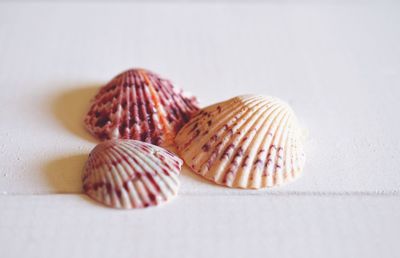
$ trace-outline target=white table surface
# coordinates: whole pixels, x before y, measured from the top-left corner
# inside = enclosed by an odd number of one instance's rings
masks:
[[[400,3],[393,2],[333,1],[274,2],[230,3],[226,1],[197,3],[187,1],[162,3],[94,2],[83,3],[45,2],[0,2],[0,208],[0,257],[172,257],[391,257],[400,257],[398,239],[400,229]],[[130,67],[143,67],[156,71],[197,96],[203,106],[244,93],[254,93],[278,96],[291,104],[309,134],[306,146],[307,161],[303,177],[287,186],[260,191],[235,190],[214,185],[193,174],[185,168],[182,173],[179,197],[171,203],[158,208],[130,211],[118,211],[102,207],[82,195],[80,176],[87,155],[97,142],[83,129],[82,119],[97,88],[118,73]]]

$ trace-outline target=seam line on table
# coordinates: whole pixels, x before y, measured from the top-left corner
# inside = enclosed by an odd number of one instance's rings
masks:
[[[345,191],[341,192],[337,191],[263,191],[249,190],[251,191],[242,190],[246,192],[235,190],[230,192],[225,191],[223,192],[189,192],[191,191],[177,193],[180,196],[242,196],[257,196],[261,197],[270,196],[279,196],[286,197],[290,196],[305,197],[309,196],[312,197],[333,197],[337,196],[352,197],[360,196],[393,197],[400,197],[400,190],[391,190],[385,191],[381,190],[373,191]],[[84,192],[40,192],[36,193],[4,193],[0,194],[0,196],[24,196],[59,195],[84,195]]]
[[[258,192],[251,192],[245,193],[237,192],[223,193],[207,192],[199,194],[195,192],[187,192],[183,195],[194,196],[198,195],[201,196],[233,196],[231,195],[238,196],[300,196],[298,197],[305,196],[322,196],[320,197],[329,196],[387,196],[400,196],[400,192],[397,190],[391,190],[389,191],[345,191],[341,192],[335,191],[280,191]]]

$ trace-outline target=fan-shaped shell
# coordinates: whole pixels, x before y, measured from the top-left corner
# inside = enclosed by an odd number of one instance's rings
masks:
[[[180,90],[174,88],[170,81],[162,78],[154,73],[143,69],[132,69],[119,74],[106,85],[102,87],[92,102],[91,107],[85,119],[85,125],[89,132],[101,140],[110,139],[131,139],[138,140],[164,146],[171,144],[177,132],[190,118],[194,113],[198,111],[197,100],[193,97],[188,97]]]
[[[178,178],[183,161],[167,150],[154,145],[134,140],[110,140],[98,144],[91,152],[85,166],[83,176],[83,188],[87,195],[101,203],[114,208],[138,208],[158,205],[169,200],[176,195],[179,187],[179,182]]]
[[[179,132],[175,140],[179,153],[187,165],[195,172],[216,183],[230,187],[247,188],[261,188],[274,186],[291,180],[299,176],[303,168],[304,162],[304,157],[301,132],[298,125],[297,120],[292,110],[288,105],[276,98],[250,95],[236,97],[226,101],[204,108],[185,125]]]

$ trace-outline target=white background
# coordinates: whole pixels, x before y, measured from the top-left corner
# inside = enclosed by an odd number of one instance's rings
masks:
[[[0,211],[0,257],[220,257],[399,257],[398,234],[400,227],[400,135],[400,4],[395,2],[331,1],[305,1],[233,2],[115,2],[64,3],[4,2],[0,4]],[[81,194],[81,172],[88,153],[97,143],[83,128],[82,121],[90,99],[99,87],[118,73],[132,67],[145,67],[173,80],[176,84],[197,96],[203,106],[241,94],[250,93],[278,96],[291,104],[309,135],[306,143],[307,161],[303,177],[287,186],[261,191],[236,190],[213,185],[194,175],[186,169],[182,172],[180,196],[170,204],[158,208],[130,211],[116,211],[99,206]]]

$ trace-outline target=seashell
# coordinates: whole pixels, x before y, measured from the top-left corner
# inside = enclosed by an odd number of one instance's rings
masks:
[[[183,91],[175,88],[170,81],[162,78],[156,74],[144,69],[130,69],[118,75],[114,78],[106,85],[100,89],[92,102],[90,109],[84,120],[87,130],[92,134],[101,140],[110,139],[133,139],[164,146],[172,144],[177,132],[190,118],[199,109],[195,98],[186,96]]]
[[[92,150],[86,163],[83,174],[83,188],[85,193],[93,199],[110,207],[117,208],[139,208],[151,206],[155,206],[161,203],[168,201],[176,195],[179,187],[179,182],[178,178],[183,161],[170,152],[164,149],[154,145],[134,140],[123,140],[122,139],[105,141],[99,144]]]
[[[216,183],[230,187],[245,188],[251,188],[255,189],[276,186],[296,178],[301,174],[304,164],[305,158],[303,150],[302,132],[298,125],[297,120],[292,110],[288,105],[277,98],[253,95],[246,95],[233,98],[223,102],[204,108],[187,123],[178,133],[175,142],[181,157],[193,171]]]

